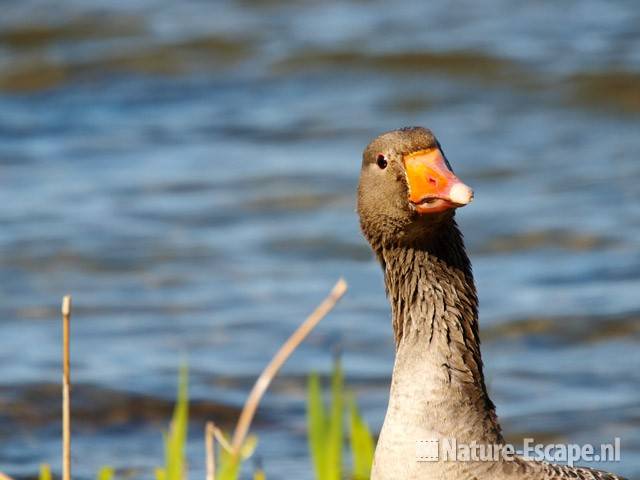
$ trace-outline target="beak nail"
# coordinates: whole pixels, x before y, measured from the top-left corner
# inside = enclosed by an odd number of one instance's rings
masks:
[[[471,188],[466,185],[462,183],[455,183],[451,188],[449,195],[451,202],[461,205],[466,205],[470,203],[473,199],[473,192]]]

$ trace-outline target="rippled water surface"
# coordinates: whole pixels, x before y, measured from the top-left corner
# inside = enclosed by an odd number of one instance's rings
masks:
[[[258,416],[259,452],[270,478],[312,478],[306,451],[304,409],[305,377],[312,370],[328,371],[336,345],[343,351],[348,380],[357,390],[366,418],[376,431],[382,423],[393,355],[389,315],[380,272],[358,230],[353,200],[362,148],[375,134],[404,125],[422,124],[435,130],[458,174],[476,189],[476,201],[458,214],[474,264],[481,302],[481,326],[488,383],[509,440],[531,435],[542,440],[600,444],[622,436],[622,463],[605,467],[630,476],[640,475],[640,15],[635,1],[509,1],[425,3],[261,1],[188,2],[146,1],[104,3],[69,0],[51,2],[5,1],[0,19],[0,372],[0,469],[21,478],[32,476],[44,460],[59,468],[59,298],[73,292],[74,469],[78,478],[89,479],[101,463],[111,464],[135,478],[150,478],[162,454],[161,432],[170,415],[179,364],[189,361],[194,405],[189,454],[192,478],[203,477],[202,426],[210,417],[229,426],[257,374],[277,347],[342,274],[351,284],[347,297],[294,356],[265,399]]]

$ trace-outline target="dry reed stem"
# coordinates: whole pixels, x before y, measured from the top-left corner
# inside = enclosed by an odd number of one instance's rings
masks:
[[[232,448],[234,455],[238,455],[247,435],[249,428],[261,399],[278,371],[293,352],[313,329],[333,308],[339,299],[343,296],[347,289],[347,282],[341,278],[335,285],[330,293],[325,299],[284,343],[263,371],[256,381],[245,403],[237,424],[233,437]]]
[[[71,480],[70,451],[71,434],[70,427],[70,355],[69,341],[70,331],[69,333],[71,310],[71,296],[67,295],[63,297],[61,310],[63,322],[63,381],[62,388],[63,392],[62,421],[63,434],[62,471],[62,480]]]
[[[216,427],[215,427],[214,423],[210,421],[206,423],[205,430],[205,439],[206,461],[206,480],[215,480],[215,443],[214,436]]]
[[[13,480],[12,478],[5,474],[1,472],[0,473],[0,480]]]
[[[233,453],[231,445],[225,437],[222,431],[217,427],[215,427],[214,430],[214,436],[215,438],[224,450],[225,450],[229,453]]]

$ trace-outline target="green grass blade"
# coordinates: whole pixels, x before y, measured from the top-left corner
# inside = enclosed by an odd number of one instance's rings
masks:
[[[184,480],[186,468],[185,453],[185,448],[188,430],[188,372],[186,367],[182,367],[180,371],[177,400],[173,414],[169,433],[166,437],[165,442],[165,459],[164,480]]]
[[[164,468],[156,468],[155,471],[155,476],[156,480],[166,480],[166,472]]]
[[[250,457],[253,453],[258,443],[258,439],[256,435],[249,435],[240,449],[239,456],[233,456],[228,452],[224,448],[220,447],[219,454],[219,473],[216,480],[238,480],[242,463],[242,462]]]
[[[331,390],[332,394],[331,403],[331,408],[327,438],[326,471],[326,480],[340,480],[342,476],[342,459],[343,437],[344,409],[344,382],[343,373],[340,361],[338,359],[335,363],[331,381]]]
[[[216,480],[237,480],[239,477],[241,462],[239,457],[233,455],[225,450],[224,448],[220,447],[219,451],[220,467],[219,466],[220,472]]]
[[[229,455],[229,457],[226,461],[222,461],[220,467],[220,472],[218,476],[217,480],[237,480],[239,477],[240,467],[240,463],[238,459],[232,459]]]
[[[112,467],[106,466],[102,466],[98,472],[97,476],[97,480],[112,480],[114,476],[114,470]]]
[[[254,472],[253,476],[253,480],[266,480],[266,476],[264,471],[262,469],[258,469]]]
[[[350,398],[350,442],[352,455],[353,475],[353,480],[369,480],[374,454],[374,440],[368,427],[360,413],[355,398]]]
[[[244,461],[248,459],[252,456],[256,449],[258,444],[258,439],[257,435],[249,434],[244,442],[244,443],[240,449],[240,458]]]
[[[39,480],[52,480],[51,470],[49,464],[42,464],[40,465],[39,476]]]
[[[316,480],[325,480],[326,476],[325,470],[326,464],[325,456],[326,450],[326,417],[319,377],[317,373],[313,373],[309,376],[308,385],[307,407],[308,441],[314,467]]]

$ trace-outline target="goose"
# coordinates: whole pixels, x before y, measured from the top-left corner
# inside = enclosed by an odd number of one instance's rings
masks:
[[[454,219],[456,209],[471,203],[474,192],[454,174],[439,142],[430,130],[420,127],[407,127],[379,135],[364,150],[357,195],[357,208],[362,232],[382,267],[387,296],[391,306],[393,331],[395,339],[395,355],[388,406],[375,452],[371,480],[523,480],[582,479],[623,480],[619,476],[587,468],[551,464],[514,455],[494,458],[490,461],[449,461],[438,454],[429,453],[429,461],[418,461],[417,452],[424,441],[450,442],[455,438],[455,445],[505,445],[494,407],[485,387],[478,329],[478,301],[470,261],[466,253],[462,235]]]

